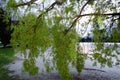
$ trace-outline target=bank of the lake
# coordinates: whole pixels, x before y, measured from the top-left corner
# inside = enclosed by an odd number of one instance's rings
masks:
[[[12,62],[13,60],[14,54],[15,54],[13,49],[11,48],[6,48],[0,47],[0,80],[15,80],[8,75],[10,73],[11,73],[13,72],[9,70],[5,68],[4,67],[4,66]]]
[[[68,67],[70,67],[70,71],[72,75],[74,80],[77,80],[78,76],[79,77],[83,80],[120,80],[120,66],[116,66],[114,65],[111,67],[106,66],[102,68],[101,67],[100,63],[96,63],[98,64],[95,66],[93,66],[94,61],[93,61],[89,59],[88,59],[86,60],[85,61],[85,65],[83,70],[82,71],[80,75],[77,75],[77,72],[75,68],[70,66]],[[14,61],[8,65],[6,66],[4,66],[10,70],[14,71],[14,73],[8,74],[13,78],[15,78],[19,80],[25,80],[23,79],[30,80],[60,80],[60,76],[59,76],[57,71],[55,70],[52,71],[48,73],[44,73],[43,75],[42,70],[46,69],[45,68],[43,61],[40,56],[37,58],[36,59],[36,63],[35,63],[38,68],[39,68],[39,72],[38,75],[32,76],[27,73],[28,72],[23,72],[24,66],[23,68],[23,63],[25,59],[23,55],[20,54],[22,53],[17,53],[15,56]],[[92,54],[92,52],[94,47],[94,43],[81,43],[78,45],[81,45],[83,49],[82,49],[85,54],[88,54],[86,53]],[[45,54],[49,53],[52,50],[48,49]],[[115,43],[104,43],[108,45],[112,45]],[[119,47],[118,46],[118,50],[120,50],[120,43],[117,43]],[[48,55],[47,57],[49,57]],[[119,58],[120,60],[120,57]]]

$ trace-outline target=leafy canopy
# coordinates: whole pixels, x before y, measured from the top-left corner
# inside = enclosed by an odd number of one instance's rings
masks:
[[[19,22],[17,26],[13,25],[11,26],[14,30],[12,37],[11,42],[15,49],[22,52],[26,55],[29,52],[28,58],[24,63],[25,70],[30,72],[31,74],[35,74],[36,73],[38,69],[35,65],[35,58],[39,55],[44,56],[45,52],[50,47],[52,52],[48,55],[52,56],[52,61],[53,67],[54,68],[50,67],[49,61],[50,60],[45,57],[43,59],[45,63],[46,67],[47,72],[48,71],[55,68],[57,69],[60,75],[63,80],[70,80],[71,76],[69,72],[69,64],[73,65],[77,70],[79,74],[84,67],[85,60],[86,58],[93,59],[97,60],[97,62],[101,63],[102,66],[108,65],[110,67],[114,64],[119,64],[120,61],[117,55],[119,54],[118,46],[115,42],[116,42],[120,41],[119,35],[120,33],[120,11],[119,9],[120,5],[120,1],[112,0],[59,0],[53,1],[43,0],[32,0],[28,1],[20,0],[14,1],[16,0],[9,0],[7,3],[7,7],[15,12],[17,16]],[[93,38],[96,45],[96,47],[94,51],[93,52],[92,56],[89,56],[89,54],[84,54],[81,49],[81,47],[77,45],[78,43],[78,37],[82,37],[89,27],[92,27]],[[108,42],[110,38],[110,41],[114,42],[114,45],[111,48],[108,44],[107,48],[104,43],[107,39]],[[31,66],[32,63],[35,66],[29,70],[27,66]],[[78,27],[84,29],[79,32],[77,32]],[[111,58],[116,58],[117,62],[112,61],[113,59]],[[117,52],[115,53],[117,54],[113,54],[113,51]],[[21,10],[23,13],[22,15],[20,12]],[[31,70],[35,71],[32,73]],[[96,65],[96,62],[93,64]],[[36,12],[33,11],[36,10]]]

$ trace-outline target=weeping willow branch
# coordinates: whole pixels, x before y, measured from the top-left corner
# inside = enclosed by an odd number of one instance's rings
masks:
[[[104,13],[106,14],[98,13],[89,13],[89,14],[77,15],[79,16],[75,17],[75,19],[71,25],[66,31],[65,34],[67,34],[70,30],[73,26],[74,27],[75,24],[79,18],[86,16],[120,16],[120,13]]]
[[[88,3],[92,0],[88,0],[82,7],[78,16],[75,17],[70,27],[66,30],[65,31],[65,35],[69,32],[72,27],[74,27],[75,24],[78,20],[79,19],[82,17],[87,16],[120,16],[120,13],[105,13],[107,14],[96,13],[82,14],[82,12],[86,6],[88,4],[90,4]],[[45,11],[38,16],[38,19],[42,17],[43,15],[47,13],[53,9],[55,5],[61,5],[67,0],[63,0],[60,2],[61,1],[56,1],[51,4]],[[28,2],[19,4],[14,7],[16,7],[28,5],[32,4],[36,1],[38,0],[31,0]]]
[[[76,16],[79,18],[85,16],[120,16],[120,13],[107,13],[103,14],[99,13],[92,13],[88,14],[85,14]]]
[[[64,1],[60,2],[58,1],[56,1],[50,5],[45,11],[46,12],[41,13],[38,17],[39,18],[43,16],[41,15],[45,15],[43,14],[47,13],[53,9],[55,5],[61,5],[65,2]]]
[[[19,4],[14,7],[16,7],[28,5],[32,4],[38,0],[31,0],[28,2]]]
[[[80,17],[76,17],[71,25],[67,31],[66,29],[65,36],[69,31],[75,24],[79,18]],[[91,0],[88,0],[83,6],[80,11],[79,15],[81,15],[82,12],[86,6]]]
[[[39,18],[46,13],[53,9],[55,5],[62,5],[65,1],[66,0],[62,0],[60,3],[60,1],[56,1],[51,4],[45,11],[46,12],[41,13],[38,17]],[[31,0],[28,2],[19,4],[14,7],[18,7],[28,5],[32,4],[36,1],[38,0]]]
[[[81,9],[79,14],[81,15],[81,14],[85,7],[91,0],[88,0],[83,6]]]
[[[47,8],[45,12],[41,13],[38,17],[39,18],[46,13],[53,9],[54,7],[57,3],[58,2],[55,2],[53,3]]]

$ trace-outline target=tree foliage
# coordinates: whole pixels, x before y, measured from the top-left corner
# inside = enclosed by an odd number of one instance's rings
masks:
[[[115,41],[119,41],[120,40],[119,36],[120,30],[120,11],[119,9],[120,5],[120,1],[112,0],[57,0],[49,4],[50,1],[44,0],[43,1],[39,0],[31,0],[27,2],[23,0],[8,0],[8,5],[9,9],[13,9],[18,16],[19,24],[16,26],[13,25],[12,28],[14,28],[14,32],[12,36],[11,42],[16,50],[23,52],[26,56],[28,52],[28,59],[24,63],[26,71],[28,71],[32,74],[36,74],[30,71],[26,68],[32,64],[32,63],[35,64],[35,58],[39,55],[44,55],[46,50],[50,47],[52,52],[48,55],[52,56],[52,59],[53,65],[58,71],[62,79],[63,80],[70,80],[71,76],[69,72],[69,65],[71,64],[76,68],[79,73],[81,72],[82,68],[84,68],[85,59],[88,58],[97,60],[102,66],[107,65],[111,67],[113,63],[112,58],[116,58],[117,62],[114,63],[118,65],[120,61],[117,55],[119,54],[118,46],[115,42],[112,47],[109,45],[106,47],[101,40],[107,38],[112,38],[114,42]],[[82,28],[86,29],[86,26],[90,27],[88,26],[91,25],[93,29],[92,31],[94,36],[94,39],[96,46],[95,50],[93,52],[92,57],[83,53],[79,51],[77,44],[78,44],[78,37],[82,35],[82,30],[80,35],[78,35],[76,26],[82,27]],[[47,70],[50,69],[49,60],[46,59],[46,58],[42,59],[46,62],[47,66],[46,65]],[[19,11],[24,8],[22,16],[20,15]],[[35,72],[37,72],[38,68],[37,69],[34,64],[34,67],[30,69],[34,69]],[[37,9],[38,14],[32,11],[33,9]],[[115,50],[116,54],[112,54]],[[94,66],[96,63],[95,61]],[[31,63],[29,62],[32,61]]]
[[[11,35],[12,31],[10,27],[11,23],[10,17],[8,12],[7,14],[7,10],[6,12],[1,6],[0,11],[0,40],[5,48],[6,46],[6,45],[10,43]]]

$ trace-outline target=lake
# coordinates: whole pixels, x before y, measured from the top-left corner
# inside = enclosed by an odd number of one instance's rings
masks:
[[[35,64],[34,66],[38,67],[38,75],[36,75],[32,76],[27,73],[29,72],[24,71],[23,63],[26,59],[27,57],[25,58],[21,53],[17,53],[15,56],[15,58],[13,62],[5,66],[5,68],[9,68],[7,69],[11,70],[15,72],[8,74],[12,77],[16,77],[20,79],[19,80],[25,79],[32,80],[60,80],[60,76],[59,76],[57,71],[55,70],[52,71],[47,73],[46,71],[45,73],[45,67],[44,62],[40,56],[39,57],[35,59]],[[94,60],[93,60],[90,58],[86,59],[85,62],[85,66],[80,75],[80,77],[84,80],[120,80],[120,67],[118,64],[117,66],[113,64],[117,61],[116,60],[114,56],[113,58],[111,58],[113,62],[113,63],[112,67],[108,67],[106,64],[103,68],[101,65],[98,61]],[[95,48],[96,48],[94,43],[90,42],[92,43],[83,42],[85,43],[81,43],[77,44],[82,47],[79,47],[82,49],[80,49],[84,55],[85,54],[86,54],[90,56],[91,58],[91,55],[95,52]],[[70,65],[69,64],[70,71],[74,79],[76,80],[77,74],[77,72],[75,68]],[[47,54],[51,53],[51,48],[49,48],[45,53],[45,57],[49,59],[53,58],[51,57]],[[111,47],[112,50],[113,48],[114,43],[105,43],[104,45],[105,49],[107,47]],[[120,43],[117,43],[118,46],[117,51],[120,51]],[[93,66],[96,61],[97,65],[95,66]],[[116,56],[118,57],[118,60],[120,60],[120,56]],[[115,51],[113,51],[113,54],[115,54]],[[50,64],[52,65],[51,62]],[[29,50],[28,51],[29,53]]]

